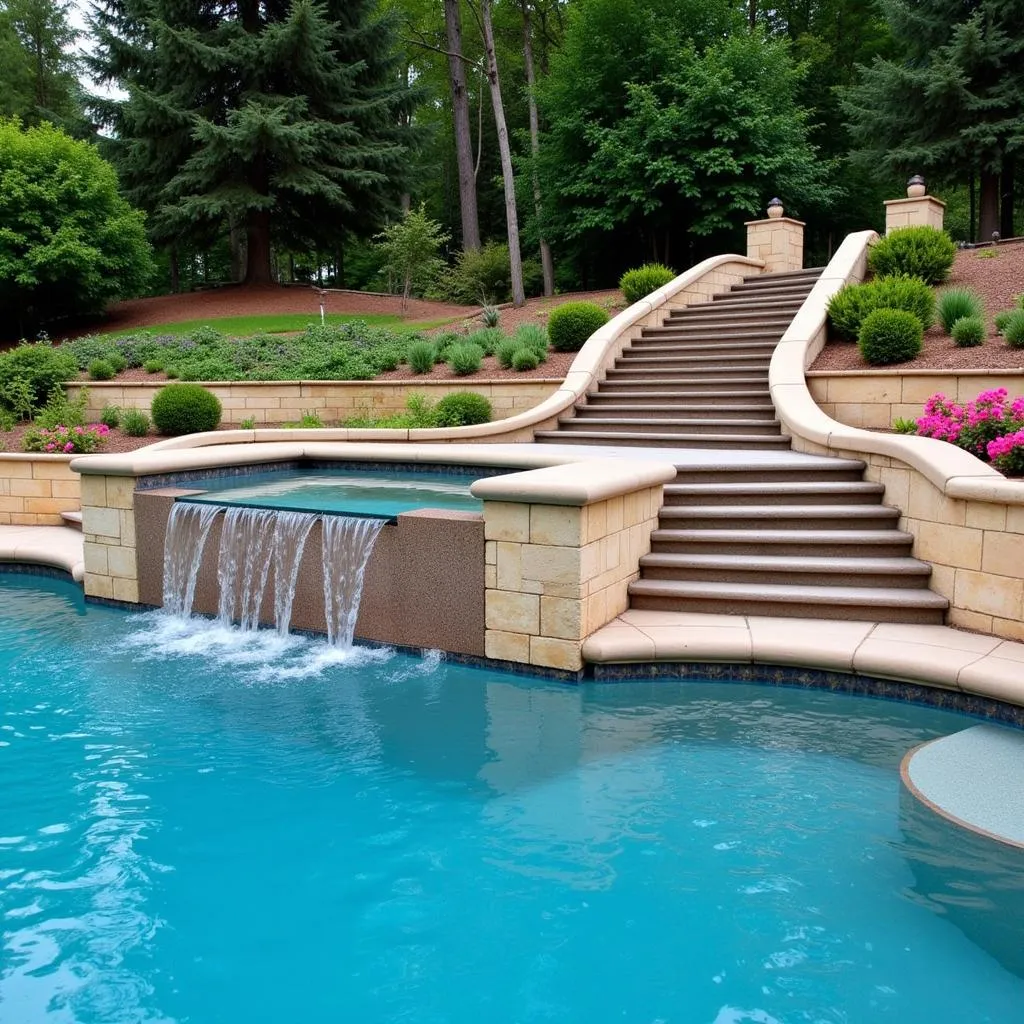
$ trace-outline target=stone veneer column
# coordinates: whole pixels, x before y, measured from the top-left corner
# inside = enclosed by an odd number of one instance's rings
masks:
[[[662,484],[675,476],[674,467],[653,463],[638,466],[610,461],[557,467],[477,481],[472,490],[484,499],[485,555],[485,653],[490,658],[576,672],[582,667],[582,645],[585,638],[628,608],[628,584],[639,575],[639,558],[650,550],[650,532],[656,527],[662,502]],[[518,486],[523,500],[490,500],[513,497]]]
[[[885,201],[886,223],[886,234],[899,229],[914,226],[927,226],[943,230],[945,203],[927,194],[924,179],[916,174],[908,181],[907,198]]]
[[[135,477],[83,475],[81,481],[85,573],[84,586],[86,595],[135,603],[139,601],[134,503]]]
[[[747,257],[765,261],[765,273],[793,271],[803,269],[803,248],[804,222],[783,216],[783,208],[779,199],[773,199],[768,206],[768,219],[746,222],[747,234]]]

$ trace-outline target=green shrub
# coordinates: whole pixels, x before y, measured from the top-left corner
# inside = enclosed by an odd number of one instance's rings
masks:
[[[1024,348],[1024,310],[1019,310],[1013,312],[1006,321],[1003,327],[1002,334],[1008,346],[1015,349],[1020,348]]]
[[[321,418],[315,410],[308,410],[302,412],[300,419],[296,425],[297,427],[307,429],[317,429],[323,426]]]
[[[498,328],[500,321],[500,311],[497,307],[491,306],[485,306],[482,311],[481,319],[485,328]]]
[[[125,409],[121,417],[121,427],[126,435],[134,437],[146,436],[149,432],[150,422],[149,416],[143,411],[136,409]]]
[[[11,411],[0,404],[0,432],[5,432],[12,431],[18,423],[18,417]],[[0,450],[3,450],[3,446],[0,442]]]
[[[452,345],[461,343],[465,340],[465,336],[451,331],[446,331],[433,337],[436,353],[435,362],[443,362],[447,360],[447,354],[448,350]]]
[[[864,318],[858,339],[859,351],[870,365],[888,365],[907,361],[913,358],[920,352],[923,332],[919,319],[912,313],[905,310],[881,308],[873,310]]]
[[[77,398],[73,401],[69,400],[64,387],[55,387],[51,392],[46,404],[34,417],[35,426],[47,429],[63,426],[71,428],[85,425],[88,396],[86,389],[81,389]]]
[[[154,396],[151,407],[153,422],[160,433],[173,436],[214,430],[220,422],[222,410],[220,401],[208,390],[198,385],[182,383],[165,386]]]
[[[504,340],[505,336],[499,328],[481,328],[468,335],[466,341],[479,347],[485,355],[493,355],[497,346]]]
[[[90,379],[100,381],[109,380],[115,376],[115,370],[111,363],[104,359],[96,359],[89,364],[88,373]]]
[[[964,316],[956,320],[952,326],[951,335],[957,347],[973,347],[983,344],[987,333],[985,323],[981,315],[975,316]]]
[[[861,325],[867,315],[877,309],[901,309],[916,315],[924,331],[931,326],[934,319],[935,298],[932,289],[920,279],[903,275],[876,279],[868,283],[845,286],[831,298],[828,310],[834,333],[843,339],[854,340],[858,338]]]
[[[672,281],[676,275],[674,271],[659,263],[650,263],[624,273],[620,279],[619,286],[627,302],[633,304],[652,292]]]
[[[10,397],[18,387],[9,387],[17,380],[23,381],[22,397],[31,401],[33,409],[43,405],[54,388],[78,377],[78,365],[72,354],[44,343],[24,343],[0,355],[0,395],[10,407]]]
[[[511,297],[511,280],[509,250],[507,245],[490,242],[476,250],[465,250],[458,255],[455,266],[442,275],[438,288],[439,296],[444,299],[466,305],[478,304],[487,305],[509,301]]]
[[[892,428],[895,433],[912,435],[917,433],[917,425],[916,420],[909,418],[896,418],[893,422]]]
[[[505,369],[512,369],[514,355],[524,347],[519,344],[515,337],[505,339],[495,348],[495,355],[500,366]]]
[[[406,356],[410,369],[417,374],[422,374],[430,372],[435,364],[436,351],[433,343],[423,340],[419,340],[410,344],[407,350]]]
[[[559,352],[578,351],[592,334],[610,320],[608,314],[597,305],[587,302],[569,302],[555,308],[550,315],[548,323],[548,334],[552,348]]]
[[[439,401],[434,409],[435,422],[441,427],[452,427],[485,423],[490,421],[492,413],[491,403],[482,395],[471,392],[456,392],[447,395]]]
[[[871,271],[879,277],[899,274],[919,277],[929,284],[941,283],[947,278],[952,267],[956,253],[956,247],[948,234],[940,229],[926,226],[915,226],[895,230],[879,240],[869,251],[868,264]]]
[[[179,377],[179,372],[177,366],[166,366],[164,369],[164,373],[168,379],[174,380]]]
[[[955,321],[964,318],[982,318],[984,314],[984,307],[981,297],[975,292],[968,288],[957,287],[944,290],[937,295],[936,310],[937,317],[945,332],[950,335]]]
[[[447,363],[456,375],[463,376],[475,373],[480,370],[484,353],[479,346],[466,342],[463,342],[449,346]]]
[[[153,374],[161,372],[164,370],[164,364],[162,359],[154,358],[145,361],[143,364],[143,369],[148,373]]]
[[[104,358],[107,363],[113,368],[115,375],[124,371],[128,365],[128,360],[122,352],[117,350],[111,350]]]
[[[548,348],[548,335],[544,328],[536,324],[524,324],[517,328],[512,338],[517,347],[527,347],[533,349],[537,354],[540,362],[546,361]]]
[[[121,415],[121,411],[119,407],[108,403],[104,405],[100,415],[100,422],[107,427],[112,429],[116,428],[120,425]]]
[[[536,369],[540,362],[537,354],[535,350],[527,347],[523,347],[516,350],[512,358],[512,368],[517,371],[527,371]]]
[[[245,417],[239,424],[239,429],[248,430],[254,430],[256,425],[255,417]]]
[[[1003,334],[1006,326],[1013,317],[1017,311],[1015,310],[1007,310],[997,313],[994,317],[994,322],[997,333]]]

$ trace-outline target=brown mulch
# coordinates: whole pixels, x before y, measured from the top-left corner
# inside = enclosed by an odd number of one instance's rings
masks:
[[[989,331],[985,344],[970,348],[958,348],[938,324],[925,333],[922,351],[915,359],[892,368],[898,371],[944,369],[1024,369],[1024,350],[1010,348],[996,332],[992,318],[996,313],[1015,307],[1015,297],[1024,291],[1024,243],[1015,242],[976,250],[961,250],[957,255],[947,285],[969,287],[979,293],[984,300]],[[867,370],[872,368],[862,359],[856,344],[830,339],[812,366],[811,371]],[[995,252],[994,258],[982,255]]]
[[[374,382],[449,380],[463,382],[470,387],[474,381],[505,379],[563,379],[577,353],[549,352],[546,361],[533,370],[523,371],[502,368],[494,356],[483,357],[481,371],[471,375],[457,376],[446,363],[436,365],[431,372],[424,374],[414,374],[407,364],[403,364],[395,370],[381,374],[374,378]]]

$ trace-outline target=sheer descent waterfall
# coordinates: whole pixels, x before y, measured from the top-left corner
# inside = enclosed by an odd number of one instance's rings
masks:
[[[236,620],[242,630],[256,630],[272,567],[274,574],[274,622],[279,633],[288,633],[300,563],[310,531],[319,519],[322,525],[323,592],[329,644],[341,647],[351,646],[362,592],[365,568],[384,520],[239,506],[228,507],[177,501],[172,507],[167,526],[164,561],[164,611],[171,615],[187,617],[191,614],[197,578],[207,537],[216,514],[224,512],[217,566],[219,589],[218,621],[227,626]]]

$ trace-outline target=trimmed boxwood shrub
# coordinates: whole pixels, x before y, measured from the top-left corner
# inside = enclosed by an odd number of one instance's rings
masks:
[[[847,340],[857,340],[861,325],[867,315],[877,309],[901,309],[916,315],[924,331],[934,322],[935,298],[932,289],[919,278],[902,275],[877,279],[867,283],[845,286],[833,296],[829,304],[828,312],[835,335]]]
[[[671,269],[659,263],[650,263],[628,271],[621,276],[619,286],[627,302],[633,304],[652,292],[672,281],[676,275]]]
[[[914,314],[903,309],[875,309],[864,318],[858,339],[859,349],[866,361],[872,365],[886,365],[908,361],[921,351],[923,331],[920,321]]]
[[[214,430],[220,422],[222,412],[221,403],[213,393],[197,384],[178,383],[165,386],[154,396],[151,406],[151,413],[154,424],[160,433],[173,436]]]
[[[96,359],[91,361],[88,367],[88,374],[91,380],[104,381],[112,379],[115,375],[115,368],[106,359]]]
[[[956,250],[954,243],[947,233],[939,229],[926,226],[915,226],[895,230],[879,240],[869,251],[868,264],[872,272],[879,276],[901,274],[919,277],[929,284],[941,283],[947,278],[954,261]]]
[[[540,362],[537,354],[535,350],[528,347],[523,347],[516,350],[512,359],[512,368],[517,371],[527,371],[536,369]]]
[[[984,343],[987,331],[983,317],[979,316],[962,316],[954,322],[950,332],[955,344],[959,347],[974,347]]]
[[[430,372],[435,364],[436,352],[434,345],[430,342],[423,340],[411,342],[407,350],[407,360],[411,370],[417,374],[424,374]]]
[[[447,360],[450,367],[456,375],[464,376],[480,371],[484,352],[478,345],[466,342],[449,345],[447,352]]]
[[[445,427],[463,426],[489,422],[492,415],[491,403],[487,398],[477,393],[469,392],[454,392],[443,397],[434,408],[434,413],[438,426]]]
[[[548,323],[548,334],[552,348],[560,352],[578,351],[592,334],[610,320],[608,314],[600,307],[593,303],[578,301],[566,303],[557,307],[551,312]]]
[[[946,333],[952,333],[953,325],[962,318],[982,318],[984,314],[984,307],[981,297],[969,288],[957,287],[943,290],[938,296],[936,306],[937,317]]]

